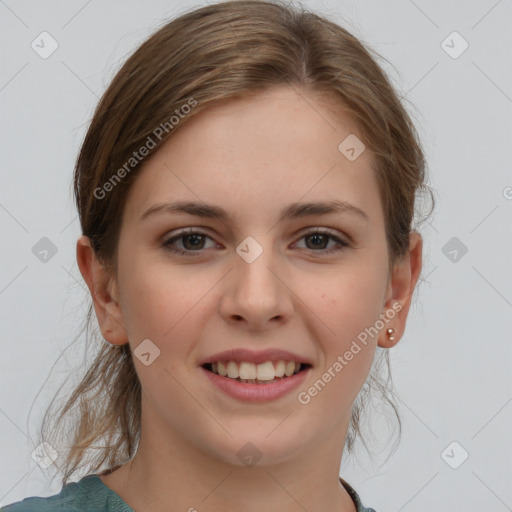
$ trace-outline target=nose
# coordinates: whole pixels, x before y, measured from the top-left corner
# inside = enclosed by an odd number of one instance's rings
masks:
[[[234,267],[223,281],[223,289],[220,304],[220,313],[226,322],[246,329],[252,332],[263,332],[289,322],[293,312],[293,293],[287,280],[287,274],[285,269],[279,266],[270,249],[265,249],[255,260],[249,263],[237,254],[234,259]]]

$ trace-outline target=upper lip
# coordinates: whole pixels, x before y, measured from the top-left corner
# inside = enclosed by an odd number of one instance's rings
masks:
[[[269,361],[277,361],[282,360],[287,362],[292,361],[305,364],[311,364],[309,359],[285,350],[279,349],[268,349],[261,351],[255,351],[248,349],[230,349],[204,358],[199,364],[200,366],[209,363],[233,361],[240,362],[250,362],[256,364],[263,363]]]

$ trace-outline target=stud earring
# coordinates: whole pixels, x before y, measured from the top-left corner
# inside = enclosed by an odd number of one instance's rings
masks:
[[[395,329],[389,328],[388,328],[386,332],[387,332],[390,341],[394,341],[395,339],[395,337],[391,335],[395,332]]]

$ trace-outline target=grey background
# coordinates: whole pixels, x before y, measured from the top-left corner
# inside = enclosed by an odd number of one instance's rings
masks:
[[[338,21],[390,61],[382,64],[403,96],[407,98],[425,148],[438,203],[431,223],[420,227],[425,239],[424,282],[420,285],[403,340],[391,352],[392,368],[404,427],[402,441],[395,455],[386,461],[386,441],[371,444],[378,458],[373,462],[362,454],[344,461],[340,473],[359,492],[365,504],[383,512],[427,512],[457,509],[469,511],[512,511],[511,473],[512,375],[512,250],[512,4],[511,0],[453,1],[390,0],[340,1],[304,1],[307,6]],[[75,340],[84,314],[87,295],[75,262],[75,243],[80,233],[71,193],[72,170],[76,155],[96,103],[116,70],[141,41],[168,19],[201,2],[135,1],[0,1],[0,93],[1,117],[0,226],[1,230],[0,303],[2,356],[0,360],[0,504],[7,504],[31,495],[52,495],[62,488],[31,457],[41,414],[71,368],[79,366],[84,356],[83,339]],[[46,30],[60,45],[48,59],[41,58],[30,45]],[[58,252],[43,262],[32,251],[43,236],[51,240]],[[456,30],[470,46],[457,59],[449,55],[462,49],[463,40],[446,37]],[[470,455],[456,470],[449,466],[459,464],[464,450]],[[373,427],[377,439],[383,425]]]

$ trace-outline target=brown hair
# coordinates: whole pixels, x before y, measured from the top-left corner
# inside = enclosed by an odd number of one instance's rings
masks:
[[[83,234],[88,236],[98,257],[106,267],[115,272],[118,238],[126,194],[142,166],[133,151],[152,145],[151,153],[193,116],[218,101],[256,94],[272,86],[286,84],[313,93],[323,93],[337,100],[338,104],[355,119],[367,148],[375,154],[377,177],[384,210],[390,269],[396,260],[407,253],[417,193],[430,190],[426,183],[424,158],[413,124],[384,73],[365,46],[349,32],[332,22],[307,10],[259,0],[236,0],[206,6],[186,13],[166,24],[139,47],[120,69],[99,102],[77,159],[74,178],[74,191]],[[58,428],[48,427],[49,409],[44,417],[40,436],[53,446],[59,442],[58,432],[68,414],[78,409],[78,416],[66,434],[72,440],[65,450],[62,484],[66,484],[74,472],[84,466],[89,472],[123,463],[132,458],[137,450],[141,426],[141,386],[135,370],[129,345],[118,346],[100,341],[95,359],[58,414],[51,417]],[[373,389],[397,411],[391,397],[388,350],[384,350],[374,365],[353,407],[346,445],[351,453],[356,436],[361,436],[360,419]],[[97,340],[97,328],[91,333],[92,302],[85,323],[86,339]],[[388,365],[387,380],[382,379],[379,371],[384,361]]]

